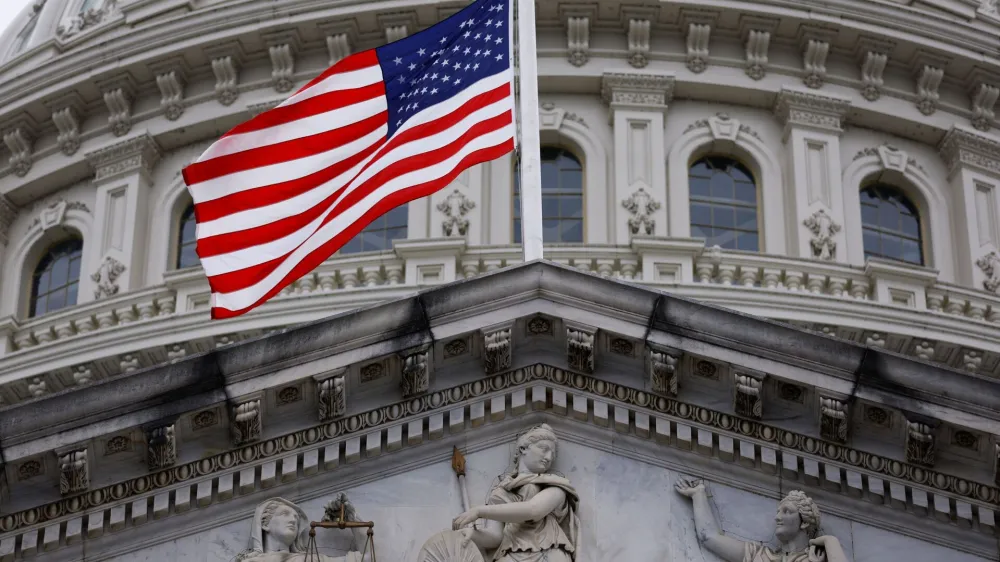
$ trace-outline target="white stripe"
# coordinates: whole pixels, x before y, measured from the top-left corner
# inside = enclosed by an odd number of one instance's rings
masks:
[[[215,295],[215,306],[231,310],[240,310],[251,305],[262,297],[298,264],[302,259],[341,232],[350,224],[354,223],[366,212],[392,192],[442,177],[452,171],[459,162],[474,151],[500,145],[511,140],[514,134],[514,128],[513,123],[493,133],[478,137],[465,146],[456,154],[444,162],[405,175],[388,182],[324,226],[299,247],[262,281],[254,285],[229,293],[220,293]]]
[[[380,65],[377,63],[372,66],[350,71],[332,74],[322,81],[301,92],[297,93],[280,103],[278,107],[286,107],[316,96],[332,92],[364,87],[379,82],[383,79]]]
[[[325,218],[331,214],[336,207],[336,204],[330,204],[323,213],[307,225],[288,235],[272,241],[224,254],[202,258],[201,262],[208,276],[213,276],[238,270],[261,264],[286,255],[308,239],[320,226]],[[426,144],[435,147],[439,145],[438,141],[441,137],[450,138],[457,137],[452,129],[433,137],[429,137],[416,144]],[[416,170],[399,177],[416,178],[421,170]],[[352,181],[347,191],[357,186],[359,182]],[[391,152],[384,157],[390,159],[390,163],[395,161]],[[390,182],[399,181],[397,177],[390,180]],[[495,135],[504,128],[489,134]],[[502,105],[498,103],[492,105]]]
[[[384,139],[388,131],[387,125],[382,125],[375,130],[360,138],[325,152],[286,162],[246,170],[198,183],[188,188],[195,203],[209,201],[237,193],[305,177],[336,164],[345,159]],[[294,176],[289,175],[294,171]]]
[[[251,149],[258,148],[329,132],[342,127],[348,126],[387,110],[387,100],[383,94],[376,97],[330,111],[263,129],[234,135],[221,138],[208,148],[198,161],[203,163],[214,158],[236,154]]]
[[[358,166],[344,174],[309,191],[279,202],[267,206],[250,209],[198,225],[198,238],[231,232],[242,231],[268,224],[311,208],[318,204],[349,182],[352,189],[357,187],[395,163],[413,156],[438,150],[455,142],[473,126],[509,111],[509,104],[494,103],[473,112],[448,129],[429,137],[422,137],[394,148],[382,156],[358,176],[353,178],[361,168]],[[344,194],[350,193],[350,188]]]

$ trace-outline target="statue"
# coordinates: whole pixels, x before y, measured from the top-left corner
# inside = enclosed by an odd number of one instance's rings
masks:
[[[250,546],[236,557],[236,562],[362,562],[362,553],[350,550],[345,557],[335,557],[323,554],[309,556],[309,519],[303,510],[295,504],[282,498],[270,498],[259,504],[254,514]],[[346,521],[358,521],[357,517],[345,494],[341,494],[326,506],[324,521],[337,519],[343,506]],[[354,528],[355,547],[366,544],[367,536],[362,529]]]
[[[725,535],[720,528],[709,505],[707,492],[703,481],[681,480],[674,486],[679,494],[692,499],[697,537],[700,544],[727,562],[849,562],[847,557],[838,539],[828,535],[816,537],[820,521],[820,512],[814,501],[800,491],[791,491],[779,504],[775,518],[775,535],[781,545],[778,551],[759,543],[741,541]]]
[[[495,550],[492,560],[496,562],[570,562],[576,560],[579,543],[580,523],[577,515],[579,496],[567,478],[548,472],[556,457],[557,437],[549,425],[543,424],[529,430],[518,438],[513,470],[503,475],[490,491],[486,505],[470,509],[453,520],[453,529],[461,531],[463,537],[485,551]],[[464,528],[478,519],[489,520],[485,529]]]

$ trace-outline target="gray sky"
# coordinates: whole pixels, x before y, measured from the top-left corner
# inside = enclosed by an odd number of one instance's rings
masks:
[[[0,8],[0,31],[5,30],[14,18],[31,0],[0,0],[2,4],[2,8]]]

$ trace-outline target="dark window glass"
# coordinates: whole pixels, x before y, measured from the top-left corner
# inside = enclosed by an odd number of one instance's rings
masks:
[[[752,251],[759,251],[759,235],[757,215],[757,188],[748,169],[733,159],[722,157],[706,157],[695,162],[691,167],[689,173],[691,236],[706,239],[706,246],[718,245],[722,248]]]
[[[897,188],[883,184],[874,184],[862,190],[860,196],[863,233],[863,244],[866,257],[876,257],[924,265],[919,214],[915,205]]]
[[[82,240],[72,239],[56,245],[41,259],[32,276],[31,297],[29,316],[34,317],[76,304],[82,255]]]
[[[184,212],[181,217],[178,230],[178,249],[176,266],[178,269],[195,266],[200,264],[200,259],[196,251],[196,223],[194,211],[194,206],[190,204]]]
[[[408,205],[404,204],[391,210],[373,221],[361,232],[344,245],[340,251],[342,253],[353,253],[388,250],[392,248],[392,241],[396,239],[404,239],[407,235],[408,213]]]
[[[570,152],[564,149],[555,147],[542,147],[541,154],[543,242],[552,243],[576,243],[583,242],[583,170],[581,162]],[[514,179],[514,243],[521,243],[520,195],[519,170],[515,168]]]

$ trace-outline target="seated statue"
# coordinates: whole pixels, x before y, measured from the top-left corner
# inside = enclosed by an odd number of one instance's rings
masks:
[[[270,498],[258,505],[254,515],[249,548],[240,553],[236,558],[237,562],[363,562],[361,552],[349,551],[345,557],[337,557],[321,554],[317,557],[308,555],[309,537],[309,519],[301,508],[289,501],[281,498]],[[337,499],[327,505],[324,520],[334,520],[338,518],[343,504],[346,521],[358,521],[355,512],[344,494],[340,494]],[[367,538],[366,529],[350,529],[354,534],[355,546],[364,545]]]
[[[692,499],[697,537],[701,545],[727,562],[849,562],[847,557],[838,539],[832,536],[816,536],[819,529],[820,513],[816,503],[801,491],[791,491],[779,504],[775,518],[775,535],[781,545],[777,551],[757,542],[744,542],[723,534],[712,512],[704,482],[691,480],[680,480],[675,487],[678,493]]]

